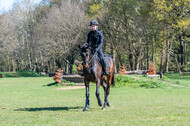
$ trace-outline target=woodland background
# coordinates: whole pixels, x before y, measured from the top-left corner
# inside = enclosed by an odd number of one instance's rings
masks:
[[[80,63],[81,60],[79,50],[77,44],[81,45],[86,42],[87,34],[90,30],[89,24],[92,19],[97,19],[100,25],[99,28],[102,32],[104,36],[104,40],[103,49],[104,53],[110,55],[115,60],[117,71],[123,63],[127,66],[127,70],[147,70],[152,61],[154,62],[157,69],[156,71],[164,72],[168,72],[172,71],[181,73],[182,72],[190,72],[190,0],[90,0],[44,0],[39,4],[36,5],[32,4],[31,0],[24,0],[14,4],[13,9],[7,12],[1,12],[0,17],[0,71],[19,71],[28,70],[38,72],[44,72],[49,73],[54,72],[56,68],[62,68],[67,74],[72,74],[77,72],[76,68]]]

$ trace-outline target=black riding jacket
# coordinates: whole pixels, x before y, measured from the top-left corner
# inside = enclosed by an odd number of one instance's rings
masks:
[[[90,31],[88,34],[87,39],[87,43],[90,44],[92,50],[95,52],[101,49],[102,49],[103,41],[103,35],[100,31],[96,30],[97,31]]]

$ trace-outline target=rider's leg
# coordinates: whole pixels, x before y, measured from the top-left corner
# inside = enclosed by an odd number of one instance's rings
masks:
[[[105,68],[103,68],[104,72],[105,75],[109,75],[109,72],[107,70],[109,64],[107,62],[102,51],[102,49],[99,49],[97,53],[98,53],[103,62],[104,66],[101,66]]]

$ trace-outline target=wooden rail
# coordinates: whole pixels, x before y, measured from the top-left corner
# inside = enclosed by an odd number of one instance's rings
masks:
[[[65,80],[77,83],[84,82],[84,77],[79,75],[61,75],[61,82],[63,78],[64,80],[65,78]]]

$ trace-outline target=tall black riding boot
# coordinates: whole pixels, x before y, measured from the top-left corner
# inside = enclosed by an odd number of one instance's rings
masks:
[[[104,75],[109,75],[109,71],[108,73],[107,69],[109,65],[109,63],[104,56],[103,51],[102,53],[102,49],[99,49],[97,53],[99,54],[100,58],[103,62],[102,67],[102,69],[104,73]]]
[[[107,71],[108,65],[108,64],[104,56],[103,58],[103,62],[104,66],[103,71],[104,71],[104,75],[109,75],[111,74]]]

